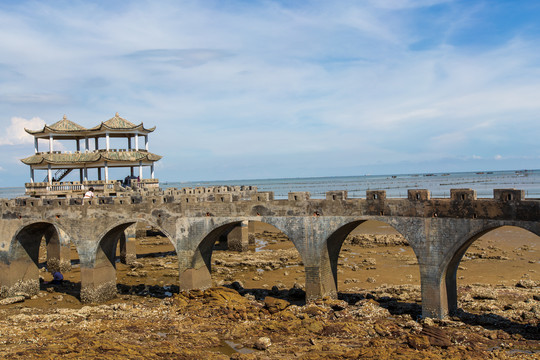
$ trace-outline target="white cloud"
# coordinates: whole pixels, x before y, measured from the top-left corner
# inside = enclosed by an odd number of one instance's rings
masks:
[[[497,160],[502,160],[503,158],[504,157],[499,154],[498,154],[496,155],[495,155],[494,159]]]
[[[28,120],[20,117],[11,117],[11,123],[5,130],[2,136],[0,136],[0,145],[13,145],[26,144],[33,143],[34,138],[24,130],[26,128],[30,130],[37,130],[43,128],[45,122],[41,118],[37,117],[32,118]]]

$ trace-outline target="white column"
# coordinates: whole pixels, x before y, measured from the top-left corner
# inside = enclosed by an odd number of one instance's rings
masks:
[[[39,152],[38,147],[38,138],[36,137],[35,136],[34,141],[35,153],[38,153]]]
[[[138,151],[139,149],[138,138],[138,134],[136,134],[135,137],[135,150]]]
[[[139,177],[141,181],[143,178],[143,177],[142,170],[143,172],[142,165],[142,161],[139,161]]]
[[[152,163],[151,166],[151,179],[154,179],[154,163]]]
[[[106,149],[108,152],[110,148],[109,133],[106,133]]]
[[[49,137],[49,152],[52,153],[53,151],[53,138],[51,134]]]
[[[105,180],[107,183],[108,179],[108,165],[107,161],[105,161],[105,165],[104,169],[105,175]]]
[[[149,150],[148,139],[148,135],[146,135],[144,136],[145,140],[145,148],[147,152]]]
[[[30,168],[30,182],[33,183],[34,183],[34,170],[31,166]]]
[[[51,184],[52,182],[52,173],[51,164],[48,164],[48,183]]]

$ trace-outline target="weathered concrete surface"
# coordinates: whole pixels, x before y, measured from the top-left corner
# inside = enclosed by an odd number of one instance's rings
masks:
[[[201,197],[194,193],[168,189],[164,196],[136,195],[130,197],[100,198],[90,201],[78,199],[60,199],[53,201],[32,198],[1,201],[0,238],[0,277],[1,295],[5,297],[23,291],[32,294],[39,289],[37,266],[40,240],[44,235],[50,248],[50,266],[55,267],[55,261],[67,263],[66,249],[70,241],[76,246],[81,263],[81,301],[98,302],[116,296],[115,250],[119,240],[125,262],[135,253],[130,246],[130,225],[144,223],[160,230],[171,240],[178,254],[179,282],[182,289],[206,288],[211,286],[211,260],[213,245],[220,236],[240,229],[241,235],[236,243],[242,249],[247,243],[247,237],[243,232],[248,230],[250,221],[261,221],[272,225],[283,232],[295,245],[305,266],[307,300],[337,295],[337,260],[344,239],[357,225],[367,220],[378,220],[390,224],[407,239],[417,256],[421,273],[423,316],[443,317],[457,310],[456,285],[455,275],[460,261],[467,249],[481,234],[504,225],[519,226],[540,236],[540,199],[524,199],[523,191],[510,189],[494,190],[494,199],[477,199],[474,191],[469,189],[452,190],[450,199],[433,199],[427,190],[409,190],[408,199],[387,199],[385,191],[366,191],[366,199],[347,199],[346,191],[328,192],[325,199],[310,199],[309,193],[303,192],[290,193],[287,200],[274,200],[272,193],[250,193],[248,197],[200,189]]]

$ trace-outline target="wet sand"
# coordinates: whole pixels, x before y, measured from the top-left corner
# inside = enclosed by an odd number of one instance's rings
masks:
[[[100,306],[83,306],[78,299],[80,276],[76,251],[72,248],[73,269],[64,275],[67,284],[57,287],[43,284],[41,293],[23,302],[0,307],[0,356],[7,358],[54,358],[58,356],[77,358],[78,346],[86,349],[86,358],[243,358],[287,359],[292,358],[355,358],[361,355],[366,358],[482,358],[495,353],[497,358],[538,358],[540,347],[539,321],[540,317],[540,238],[524,230],[506,226],[486,234],[471,246],[461,262],[458,277],[460,316],[443,322],[420,319],[420,278],[416,258],[412,250],[394,229],[383,223],[366,222],[353,231],[343,245],[338,261],[338,288],[341,300],[326,300],[310,306],[303,305],[304,269],[294,245],[280,232],[267,224],[257,224],[249,252],[241,253],[219,250],[218,243],[212,257],[212,277],[215,285],[236,288],[238,297],[225,291],[178,293],[178,271],[174,248],[166,237],[152,236],[137,240],[137,262],[131,266],[117,262],[118,297]],[[264,301],[268,295],[299,306],[275,312]],[[432,327],[444,332],[452,345],[441,346],[427,341]],[[273,345],[264,350],[253,350],[259,337],[269,337]],[[43,269],[40,274],[44,281],[51,281],[51,275]],[[32,314],[38,314],[42,324],[29,326],[27,321],[38,321]],[[318,323],[311,330],[306,318]],[[117,342],[128,342],[121,346],[108,340],[115,338]],[[229,348],[240,344],[244,350]],[[131,335],[140,342],[129,342]],[[297,327],[297,321],[302,322],[301,331]],[[47,341],[58,345],[50,348]],[[39,254],[45,259],[44,250]]]

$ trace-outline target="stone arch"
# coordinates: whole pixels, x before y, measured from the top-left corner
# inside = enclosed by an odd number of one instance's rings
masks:
[[[391,227],[397,232],[404,237],[412,249],[417,261],[419,252],[414,242],[409,239],[407,228],[399,219],[395,219],[382,217],[366,217],[358,219],[352,219],[339,227],[326,239],[324,245],[321,250],[321,269],[330,268],[331,272],[325,273],[331,277],[325,278],[323,272],[322,282],[326,289],[324,295],[337,296],[338,288],[338,265],[339,255],[342,249],[344,243],[348,235],[360,225],[370,221],[374,221],[386,224]]]
[[[241,225],[242,221],[254,221],[263,222],[273,226],[289,237],[300,254],[300,258],[304,259],[304,255],[296,242],[291,237],[287,228],[278,218],[270,217],[223,218],[207,217],[208,218],[186,220],[185,231],[185,236],[180,239],[179,247],[183,250],[179,252],[180,270],[180,287],[182,290],[199,289],[204,289],[212,286],[211,269],[211,260],[213,251],[213,247],[221,234],[226,233],[236,227]],[[180,245],[181,242],[184,246]]]
[[[11,240],[7,255],[2,264],[5,268],[0,271],[1,275],[1,284],[0,297],[11,296],[17,293],[23,293],[29,295],[38,294],[40,285],[39,280],[39,254],[42,238],[45,237],[47,246],[49,271],[64,270],[70,269],[69,244],[69,239],[64,231],[56,224],[45,221],[40,221],[21,226],[15,233]]]
[[[116,287],[116,251],[119,240],[124,235],[124,231],[141,219],[127,219],[117,222],[102,233],[98,235],[95,246],[90,253],[90,257],[85,262],[81,262],[81,301],[86,303],[99,302],[105,301],[115,297],[117,292]],[[171,238],[166,231],[162,230],[159,226],[152,222],[144,219],[144,221],[159,229],[171,240]],[[171,241],[176,248],[176,244]]]
[[[455,315],[458,309],[457,282],[457,274],[458,268],[464,256],[471,245],[484,235],[505,226],[510,226],[526,230],[540,237],[540,223],[525,223],[503,222],[505,223],[491,224],[487,224],[480,229],[467,234],[461,242],[457,245],[455,250],[448,253],[442,264],[443,275],[442,279],[446,288],[448,311],[449,315]]]

